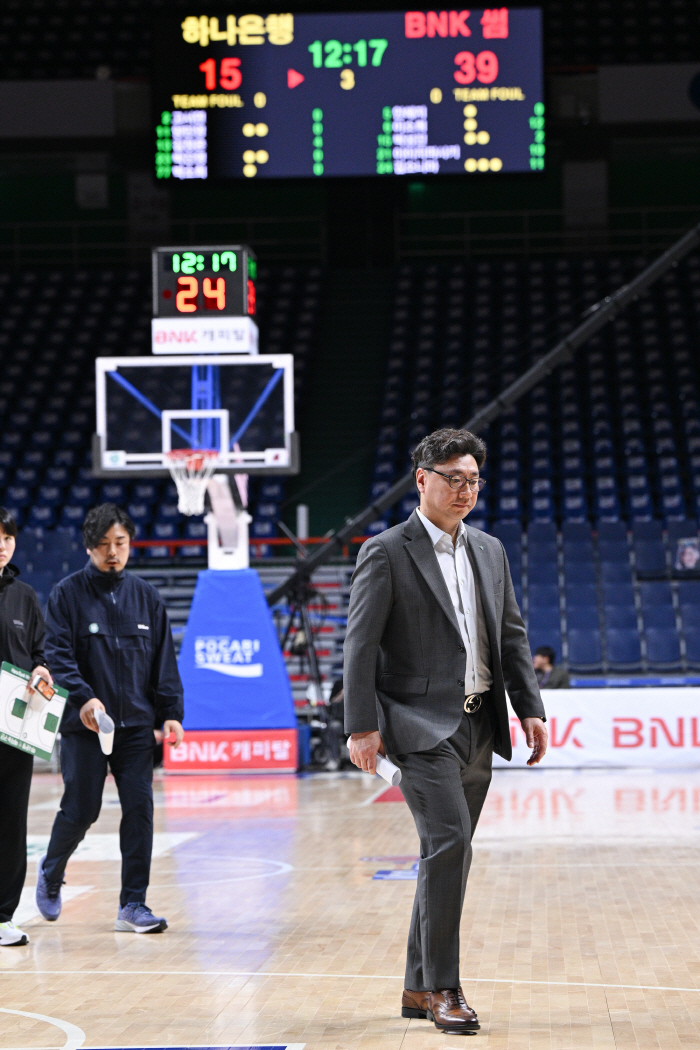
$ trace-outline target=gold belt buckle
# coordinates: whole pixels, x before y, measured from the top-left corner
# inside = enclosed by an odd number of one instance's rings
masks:
[[[469,714],[477,712],[480,708],[482,703],[482,694],[470,694],[465,697],[464,706],[464,711]]]

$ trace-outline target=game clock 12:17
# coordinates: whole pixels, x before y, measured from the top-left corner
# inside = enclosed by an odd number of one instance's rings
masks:
[[[254,316],[256,312],[255,280],[257,275],[257,262],[250,250],[240,246],[220,246],[198,247],[185,246],[154,249],[153,255],[153,316]]]

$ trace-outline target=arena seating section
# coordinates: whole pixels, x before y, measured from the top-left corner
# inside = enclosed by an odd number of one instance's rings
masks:
[[[146,78],[150,75],[152,19],[157,13],[175,8],[190,13],[184,0],[39,0],[4,0],[0,17],[0,65],[4,79],[68,77],[92,77],[100,67],[118,78]],[[700,47],[700,8],[688,0],[544,0],[545,22],[545,63],[551,69],[614,63],[679,62],[695,61]],[[327,9],[345,9],[340,5],[329,3]]]
[[[488,432],[487,484],[470,522],[503,539],[532,644],[551,644],[577,673],[675,673],[700,671],[700,580],[680,579],[674,569],[678,539],[696,535],[700,501],[700,403],[697,368],[700,309],[700,259],[693,255],[596,336],[577,356],[492,425]],[[14,512],[23,530],[16,559],[43,598],[55,579],[83,564],[78,528],[87,507],[105,498],[127,505],[142,538],[205,537],[202,519],[183,520],[177,513],[175,488],[168,481],[95,481],[89,466],[94,407],[93,359],[97,354],[148,354],[150,305],[139,270],[66,270],[0,273],[0,347],[5,365],[0,382],[0,500]],[[459,425],[572,329],[588,307],[632,277],[647,261],[639,257],[576,256],[402,265],[396,272],[392,320],[370,497],[380,494],[408,467],[410,450],[427,431],[440,424]],[[261,267],[259,291],[262,350],[295,353],[297,405],[318,326],[323,273],[313,266]],[[275,537],[286,485],[284,479],[260,479],[251,486],[254,538]],[[405,519],[417,502],[411,494],[373,528],[378,530]],[[166,565],[169,548],[158,545],[139,553],[142,565]],[[194,568],[204,552],[192,547],[179,556]]]
[[[106,499],[127,507],[137,527],[139,538],[167,540],[175,537],[205,538],[206,530],[201,518],[183,521],[177,510],[177,495],[172,482],[137,479],[132,482],[95,480],[91,471],[91,435],[94,430],[94,359],[97,355],[149,355],[151,307],[148,276],[136,270],[65,270],[0,273],[0,351],[4,365],[0,382],[0,500],[11,510],[23,531],[16,559],[43,597],[54,579],[83,565],[86,558],[78,543],[79,529],[87,508]],[[296,400],[298,405],[318,318],[320,299],[320,271],[315,266],[261,268],[257,287],[262,350],[295,354]],[[275,536],[275,523],[286,485],[283,479],[260,479],[251,483],[252,536]],[[141,559],[148,562],[170,558],[167,546],[154,546],[143,551]],[[202,558],[200,547],[183,548],[182,557]]]
[[[484,473],[488,483],[469,521],[503,540],[533,645],[549,644],[579,672],[674,672],[700,669],[700,580],[673,580],[678,538],[697,536],[700,505],[700,404],[697,367],[700,312],[700,258],[692,256],[589,342],[572,363],[559,369],[484,433],[490,452]],[[561,258],[402,266],[398,275],[371,497],[376,497],[410,467],[409,452],[423,435],[439,425],[460,425],[572,329],[588,307],[630,279],[647,263],[644,258]],[[411,493],[374,530],[404,520],[418,501]]]

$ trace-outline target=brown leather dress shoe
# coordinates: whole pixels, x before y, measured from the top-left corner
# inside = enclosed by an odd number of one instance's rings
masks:
[[[454,1033],[474,1031],[480,1028],[476,1012],[469,1007],[464,997],[461,986],[456,989],[448,989],[434,992],[428,991],[414,991],[403,989],[401,1016],[412,1018],[426,1018],[432,1021],[439,1030]]]

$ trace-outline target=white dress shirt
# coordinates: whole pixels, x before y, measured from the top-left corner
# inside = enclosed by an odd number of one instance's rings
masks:
[[[460,522],[457,541],[454,545],[451,537],[428,519],[421,511],[417,510],[418,517],[424,526],[433,544],[434,550],[453,605],[457,621],[466,651],[465,694],[483,693],[489,690],[493,680],[490,665],[490,647],[480,598],[467,550],[467,535],[464,523]]]

